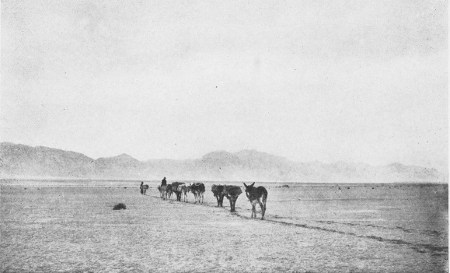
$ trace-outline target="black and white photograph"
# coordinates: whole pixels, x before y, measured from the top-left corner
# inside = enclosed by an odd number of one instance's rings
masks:
[[[44,273],[151,272],[295,272],[302,273],[379,272],[396,273],[449,272],[448,255],[449,100],[448,93],[448,0],[175,0],[1,0],[0,149],[0,273],[40,272]]]

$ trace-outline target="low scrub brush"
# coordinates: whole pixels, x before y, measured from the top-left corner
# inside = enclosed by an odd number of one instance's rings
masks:
[[[119,210],[126,209],[126,205],[123,203],[118,203],[120,204],[116,204],[113,208],[113,210]]]

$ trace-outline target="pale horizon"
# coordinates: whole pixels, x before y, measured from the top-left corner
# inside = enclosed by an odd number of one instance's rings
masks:
[[[283,157],[296,162],[361,162],[376,166],[394,163],[431,167],[448,173],[448,22],[446,1],[373,1],[369,2],[349,1],[318,2],[276,1],[251,2],[193,1],[182,2],[166,1],[137,2],[87,1],[74,2],[2,1],[2,60],[0,108],[0,141],[33,146],[43,146],[82,153],[92,158],[115,156],[124,153],[140,160],[161,159],[194,159],[214,151],[255,150]]]

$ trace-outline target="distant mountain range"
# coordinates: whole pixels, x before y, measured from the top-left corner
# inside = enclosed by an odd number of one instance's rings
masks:
[[[188,160],[174,160],[164,159],[140,161],[127,154],[123,154],[113,157],[93,159],[83,154],[40,146],[34,147],[4,142],[0,144],[0,178],[79,178],[102,179],[134,179],[159,180],[165,176],[171,181],[176,180],[233,181],[313,182],[447,182],[447,176],[438,172],[436,169],[417,166],[412,166],[395,163],[384,166],[372,166],[367,164],[338,162],[330,164],[315,162],[295,162],[285,158],[253,150],[245,150],[235,153],[220,151],[211,152],[198,159]]]

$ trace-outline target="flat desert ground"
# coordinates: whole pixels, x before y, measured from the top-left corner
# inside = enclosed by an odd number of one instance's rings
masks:
[[[189,203],[159,199],[155,181],[145,195],[139,194],[139,182],[56,182],[52,183],[4,181],[1,187],[1,217],[0,272],[448,272],[448,194],[447,185],[415,186],[372,185],[359,187],[330,185],[282,188],[274,184],[268,185],[267,220],[250,219],[250,204],[243,193],[237,201],[237,213],[230,213],[227,199],[225,208],[218,208],[210,189],[212,184],[206,184],[205,204],[193,204],[193,196],[189,194]],[[112,210],[113,206],[121,202],[126,204],[127,210]]]

